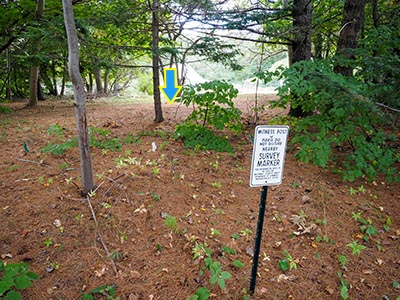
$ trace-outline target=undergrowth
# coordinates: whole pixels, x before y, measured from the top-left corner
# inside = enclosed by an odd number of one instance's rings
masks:
[[[177,99],[177,102],[181,102],[187,106],[193,106],[194,109],[184,122],[176,127],[174,137],[177,139],[182,139],[186,147],[196,149],[201,149],[214,150],[220,152],[233,152],[233,147],[224,136],[219,135],[215,132],[227,129],[235,133],[239,133],[242,129],[242,125],[240,121],[241,111],[234,106],[233,99],[237,96],[238,92],[232,85],[224,81],[212,81],[194,85],[185,86],[181,97]]]
[[[374,102],[369,86],[353,77],[349,78],[334,72],[332,63],[328,61],[302,61],[286,69],[280,69],[273,73],[267,73],[260,75],[265,81],[269,81],[275,76],[285,81],[284,85],[278,89],[280,100],[272,101],[273,106],[286,107],[290,104],[292,108],[300,107],[308,115],[297,120],[295,126],[291,128],[294,134],[291,143],[297,146],[298,150],[296,156],[300,161],[312,163],[325,168],[330,167],[336,172],[340,173],[344,180],[351,181],[361,177],[371,181],[381,174],[385,175],[388,182],[400,181],[396,166],[400,161],[400,152],[392,145],[396,144],[395,128],[390,115],[384,114]]]

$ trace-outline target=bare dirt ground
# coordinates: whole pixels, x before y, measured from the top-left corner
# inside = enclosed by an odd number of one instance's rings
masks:
[[[99,104],[95,101],[88,104],[88,125],[109,130],[107,139],[132,137],[131,142],[122,144],[121,152],[92,147],[94,175],[98,188],[91,200],[97,221],[97,228],[87,202],[79,195],[79,159],[77,148],[68,149],[61,155],[41,152],[47,144],[61,142],[75,134],[74,112],[71,102],[46,101],[34,109],[19,109],[23,104],[12,104],[16,111],[7,115],[0,115],[0,254],[4,262],[28,262],[31,269],[41,275],[34,285],[23,292],[24,299],[81,299],[82,294],[100,285],[115,285],[118,297],[131,300],[186,299],[203,285],[212,291],[210,299],[244,299],[248,290],[257,220],[260,190],[248,187],[252,146],[249,137],[255,129],[250,126],[239,136],[229,138],[235,149],[235,154],[188,150],[171,136],[175,125],[185,118],[189,110],[175,106],[164,105],[165,122],[159,125],[153,123],[153,108],[151,104],[121,105]],[[339,176],[328,171],[298,162],[294,158],[295,151],[291,146],[286,157],[283,183],[269,189],[256,291],[252,299],[283,299],[306,300],[341,299],[339,271],[349,286],[349,299],[399,299],[400,263],[399,251],[400,227],[400,203],[399,184],[390,185],[381,180],[371,183],[361,181],[343,183]],[[210,284],[210,271],[201,272],[204,262],[200,246],[206,244],[212,253],[212,260],[220,262],[222,271],[227,271],[232,275],[223,291],[217,284]],[[267,124],[271,117],[285,111],[267,109],[261,116],[261,124]],[[283,272],[277,263],[284,258],[290,254],[293,269]],[[66,136],[48,135],[48,129],[59,123]],[[358,256],[348,245],[354,241],[366,247]],[[237,101],[246,116],[248,104],[246,96]],[[97,234],[99,230],[114,264],[106,253]],[[342,264],[337,259],[344,256],[348,260]],[[23,149],[24,142],[29,148],[29,154]],[[152,152],[153,141],[158,149]]]

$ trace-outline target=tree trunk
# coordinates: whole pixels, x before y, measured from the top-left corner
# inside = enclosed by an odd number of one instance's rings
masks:
[[[37,89],[39,74],[39,66],[37,62],[37,65],[32,66],[30,71],[29,84],[30,92],[28,105],[27,106],[33,107],[37,105],[38,99],[38,89]],[[36,20],[40,20],[44,12],[45,0],[37,0],[36,13]],[[34,51],[39,51],[40,46],[40,42],[38,40],[34,41]]]
[[[48,67],[44,65],[41,66],[40,69],[41,70],[38,82],[42,79],[46,88],[48,89],[49,95],[55,96],[54,93],[54,89],[53,80],[49,75],[50,70],[51,72],[51,68],[52,64],[50,63],[49,67]],[[38,86],[38,100],[40,100],[40,93],[43,91],[41,91]]]
[[[93,69],[93,73],[95,78],[96,86],[96,92],[97,94],[101,94],[105,91],[104,90],[102,82],[101,73],[100,71],[97,67]]]
[[[38,98],[38,88],[37,90],[38,84],[39,70],[39,66],[34,66],[30,68],[29,87],[29,101],[27,106],[32,107],[37,106]]]
[[[292,43],[292,64],[300,61],[307,60],[311,60],[311,47],[312,13],[312,5],[310,0],[293,0],[293,17],[294,37]],[[306,115],[301,106],[297,106],[296,108],[291,107],[289,113],[290,116],[301,117]]]
[[[158,17],[159,9],[159,0],[153,0],[152,5],[152,59],[153,81],[154,102],[155,112],[155,122],[160,123],[164,120],[162,111],[160,90],[159,88],[160,84],[159,69],[159,15]]]
[[[52,80],[53,89],[51,94],[54,96],[56,96],[58,95],[57,80],[57,76],[56,69],[54,61],[52,61],[51,64],[52,76],[51,80]]]
[[[7,47],[6,50],[6,57],[7,71],[6,88],[6,100],[11,100],[11,60],[10,47]]]
[[[372,0],[372,11],[374,27],[377,28],[380,26],[380,17],[379,13],[377,0]]]
[[[110,73],[108,69],[106,69],[104,75],[104,93],[107,95],[109,91],[109,73]]]
[[[365,0],[346,0],[344,7],[343,17],[341,30],[339,35],[339,39],[337,47],[336,55],[348,60],[354,59],[354,51],[358,45],[358,38],[363,26],[364,20],[364,16]],[[353,67],[348,63],[339,63],[334,69],[335,72],[343,74],[345,76],[352,76],[353,72]]]
[[[80,155],[81,179],[83,187],[82,190],[83,194],[87,194],[94,188],[93,180],[91,159],[88,130],[85,103],[86,97],[84,89],[84,83],[79,70],[79,58],[78,41],[74,17],[71,0],[63,0],[63,9],[65,26],[67,34],[69,55],[69,71],[74,90],[74,94],[76,122],[78,137],[78,143]]]
[[[60,92],[60,96],[64,96],[65,92],[66,74],[67,76],[66,71],[66,61],[67,60],[63,59],[63,66],[62,79]]]
[[[44,101],[45,99],[42,86],[40,81],[38,78],[37,83],[37,99],[40,101]]]
[[[88,81],[89,79],[88,86],[88,93],[93,93],[93,76],[91,72],[89,72],[88,77],[89,77]]]

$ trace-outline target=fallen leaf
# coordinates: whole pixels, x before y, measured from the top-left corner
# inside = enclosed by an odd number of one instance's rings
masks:
[[[246,254],[250,256],[253,256],[253,248],[251,247],[247,247],[246,250]]]
[[[326,287],[325,291],[329,294],[331,295],[334,294],[335,291],[333,291],[335,290],[330,287]]]
[[[363,274],[368,275],[372,275],[373,273],[373,271],[369,269],[367,270],[363,270],[363,272],[362,270]]]
[[[102,277],[105,273],[107,269],[104,265],[100,271],[96,270],[94,272],[96,277]]]
[[[4,259],[8,258],[12,258],[12,255],[9,253],[5,254],[1,254],[1,258]]]
[[[278,284],[279,283],[283,281],[291,281],[295,280],[296,277],[293,275],[288,276],[284,274],[280,274],[277,279]]]

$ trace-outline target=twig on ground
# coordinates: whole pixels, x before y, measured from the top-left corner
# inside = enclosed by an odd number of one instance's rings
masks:
[[[128,195],[124,189],[122,184],[116,181],[117,180],[122,177],[126,175],[126,173],[123,173],[114,178],[105,177],[105,178],[113,183],[103,194],[103,199],[107,193],[111,190],[114,185],[115,184],[122,192],[125,196],[127,201],[129,202],[129,198]]]
[[[109,257],[111,262],[111,265],[115,273],[115,275],[118,275],[118,271],[116,265],[114,261],[111,257],[108,248],[105,243],[101,233],[99,229],[99,227],[96,215],[93,208],[90,197],[90,192],[89,194],[86,198],[87,202],[93,218],[95,224],[96,232],[96,236],[95,240],[97,241],[97,237],[98,238],[103,248],[106,253],[107,257]],[[104,181],[100,183],[92,193],[95,193],[100,187],[104,182]]]
[[[22,159],[18,158],[15,160],[22,162],[30,163],[35,164],[40,166],[49,167],[47,168],[52,168],[52,166],[47,164],[42,161],[38,162],[30,160]]]

